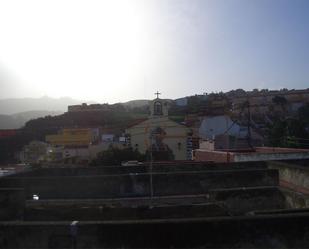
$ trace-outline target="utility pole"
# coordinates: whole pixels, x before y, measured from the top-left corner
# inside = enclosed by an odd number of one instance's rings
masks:
[[[152,147],[153,143],[153,135],[151,131],[150,138],[150,197],[152,201],[153,197],[153,145]]]
[[[253,147],[251,141],[251,116],[250,103],[248,98],[247,103],[247,114],[248,118],[247,127],[248,131],[247,138],[249,147],[251,148]]]

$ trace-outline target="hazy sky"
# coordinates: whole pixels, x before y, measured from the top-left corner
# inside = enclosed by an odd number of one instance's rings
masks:
[[[239,88],[250,90],[254,88],[309,88],[309,0],[95,0],[54,0],[50,1],[38,0],[0,1],[0,98],[19,97],[39,97],[43,95],[54,97],[68,96],[80,99],[86,99],[110,103],[135,99],[155,98],[154,92],[159,90],[164,98],[175,98],[204,92],[223,91]]]

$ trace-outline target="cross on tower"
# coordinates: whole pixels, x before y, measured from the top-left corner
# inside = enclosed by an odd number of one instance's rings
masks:
[[[156,94],[158,99],[160,94],[162,94],[157,91],[155,94],[155,96]]]

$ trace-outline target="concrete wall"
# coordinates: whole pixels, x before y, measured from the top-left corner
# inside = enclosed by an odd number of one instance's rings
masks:
[[[230,151],[232,152],[219,151],[215,151],[204,149],[198,149],[194,151],[195,161],[203,161],[226,162],[242,162],[261,161],[284,160],[296,160],[309,159],[309,150],[288,149],[282,148],[257,147],[255,152],[238,152]]]
[[[146,205],[139,205],[139,200],[136,200],[136,203],[132,203],[132,206],[128,207],[107,205],[105,204],[90,205],[86,203],[82,205],[66,205],[64,200],[61,204],[55,205],[52,203],[44,206],[40,205],[31,205],[31,207],[27,207],[24,217],[25,221],[68,221],[72,220],[87,221],[97,221],[130,220],[164,219],[169,218],[187,218],[228,216],[229,215],[226,209],[214,203],[203,203],[183,205],[155,205],[149,206],[150,202]]]
[[[120,174],[139,173],[145,173],[150,172],[150,168],[149,163],[144,163],[143,165],[133,166],[113,166],[91,167],[74,167],[74,165],[71,167],[67,167],[67,165],[62,165],[57,164],[57,167],[41,168],[20,172],[10,176],[11,177],[46,177],[69,176],[92,176]],[[196,162],[192,161],[178,162],[172,161],[174,162],[159,162],[161,163],[154,162],[152,168],[153,172],[183,172],[194,171],[217,170],[228,170],[253,169],[266,169],[268,165],[264,162],[232,163],[220,163]]]
[[[215,151],[200,149],[198,149],[194,151],[194,157],[195,161],[212,161],[217,163],[218,162],[234,162],[234,153],[228,152],[219,151]]]
[[[279,172],[279,177],[282,182],[282,180],[284,181],[300,187],[306,188],[309,192],[309,168],[302,166],[300,166],[286,162],[269,162],[268,164],[269,168],[273,169],[277,169]]]
[[[299,209],[308,208],[309,206],[309,195],[307,194],[302,193],[293,191],[289,189],[283,188],[281,188],[281,191],[285,198],[286,207],[288,208],[295,209]]]
[[[263,210],[284,209],[286,206],[286,201],[285,197],[277,187],[251,187],[247,188],[242,188],[220,189],[210,190],[210,199],[214,201],[219,201],[223,202],[224,207],[228,210],[230,215],[242,215],[248,212],[251,212],[255,210]]]
[[[279,174],[279,180],[281,188],[282,193],[285,195],[286,199],[287,206],[290,208],[309,208],[309,166],[309,161],[298,161],[300,162],[292,161],[287,161],[283,162],[275,161],[271,161],[267,163],[269,168],[278,170]]]
[[[271,153],[269,154],[276,153],[295,153],[300,152],[298,153],[305,152],[309,153],[309,150],[307,149],[290,148],[274,147],[255,147],[255,151],[259,153]]]
[[[274,215],[251,217],[250,216],[228,219],[216,218],[206,219],[146,221],[116,222],[79,222],[76,237],[76,248],[309,248],[309,243],[308,239],[309,233],[309,216],[304,214],[302,215]],[[0,222],[0,248],[73,248],[73,238],[70,232],[70,222]]]
[[[25,188],[26,199],[31,199],[33,195],[38,195],[43,199],[56,199],[67,198],[71,199],[78,198],[111,198],[124,197],[149,196],[150,190],[149,184],[150,180],[150,174],[146,173],[142,174],[103,175],[99,176],[74,176],[52,177],[5,177],[0,179],[0,187],[14,187]],[[153,174],[153,182],[154,194],[158,196],[173,195],[180,195],[203,194],[211,189],[218,188],[248,187],[261,186],[274,186],[278,185],[278,172],[274,170],[256,169],[248,170],[226,170],[218,171],[214,170],[189,172],[161,173],[157,173]]]
[[[239,153],[235,153],[234,157],[234,161],[237,162],[256,161],[261,161],[280,160],[300,159],[309,159],[309,152],[288,152],[282,153],[278,152],[270,153],[269,152],[263,153],[255,152],[257,153],[246,153],[248,154],[242,153],[244,154]]]
[[[146,219],[181,218],[206,217],[216,217],[218,216],[225,217],[245,215],[256,210],[275,210],[282,209],[286,207],[285,197],[277,187],[240,187],[242,188],[217,189],[211,190],[205,195],[180,196],[160,197],[156,197],[151,200],[148,197],[144,198],[136,198],[88,200],[51,200],[27,201],[26,209],[24,219],[31,221],[46,221],[77,220],[100,221]]]

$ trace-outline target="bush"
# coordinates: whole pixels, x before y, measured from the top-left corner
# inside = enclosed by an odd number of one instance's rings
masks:
[[[112,166],[121,165],[121,162],[126,161],[135,160],[140,161],[144,161],[146,156],[142,154],[136,150],[134,150],[131,148],[122,149],[110,147],[108,150],[100,152],[97,157],[97,158],[93,160],[90,164],[90,165],[95,166]]]

